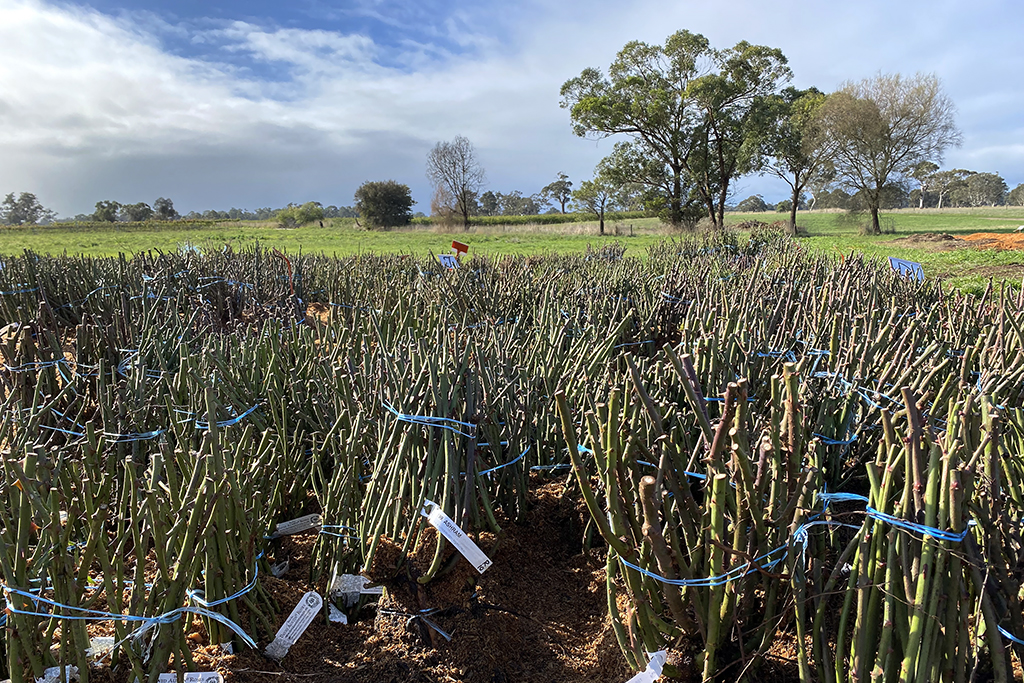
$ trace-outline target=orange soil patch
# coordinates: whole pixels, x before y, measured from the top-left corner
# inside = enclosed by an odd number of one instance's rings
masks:
[[[978,248],[1004,250],[1024,250],[1024,232],[1015,233],[976,233],[964,236],[963,239],[973,243],[973,246]]]

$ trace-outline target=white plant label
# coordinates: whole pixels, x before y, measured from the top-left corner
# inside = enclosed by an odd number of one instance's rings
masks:
[[[323,601],[321,596],[315,591],[305,593],[277,633],[274,640],[267,647],[265,652],[267,656],[279,661],[285,656],[290,648],[305,631],[321,608]]]
[[[443,511],[436,503],[427,500],[421,514],[427,517],[428,522],[433,526],[482,574],[491,566],[492,562],[466,534]]]
[[[216,672],[187,672],[183,674],[183,683],[223,683],[223,678],[221,674]],[[177,674],[173,673],[165,673],[159,675],[158,679],[159,683],[178,683]]]
[[[334,623],[340,623],[344,625],[348,625],[348,619],[346,614],[338,609],[334,604],[329,604],[329,620]]]
[[[282,536],[294,534],[320,527],[322,523],[322,517],[318,514],[312,514],[281,523],[277,525],[271,538],[277,538]]]
[[[459,262],[456,256],[451,254],[441,254],[437,256],[439,261],[445,268],[452,269],[459,269]]]
[[[360,575],[344,574],[339,575],[335,574],[328,592],[329,596],[333,599],[343,595],[346,607],[354,605],[358,600],[360,595],[383,595],[383,586],[367,587],[369,579]]]
[[[627,681],[627,683],[652,683],[660,678],[667,659],[667,651],[663,650],[650,655],[650,660],[647,668]]]
[[[37,683],[56,683],[62,679],[61,672],[61,667],[50,667],[44,670],[43,678],[36,679]],[[69,666],[65,670],[64,680],[67,683],[74,679],[77,680],[79,676],[79,671],[77,667]]]

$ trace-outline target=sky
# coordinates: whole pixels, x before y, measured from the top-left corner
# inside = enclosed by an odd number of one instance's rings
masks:
[[[726,48],[742,40],[779,48],[789,60],[795,86],[828,90],[881,73],[935,73],[956,105],[963,145],[947,151],[942,167],[1001,173],[1011,188],[1024,181],[1024,53],[1018,39],[1024,29],[1024,4],[1017,0],[867,0],[840,3],[827,0],[439,0],[190,0],[185,2],[0,0],[0,194],[30,192],[62,217],[91,212],[98,200],[152,204],[157,197],[170,197],[180,212],[281,206],[309,201],[340,206],[354,204],[353,193],[363,181],[392,179],[411,186],[417,209],[429,213],[430,187],[425,175],[425,157],[436,142],[466,135],[474,145],[491,191],[533,193],[565,171],[575,183],[590,178],[595,164],[612,150],[615,139],[589,140],[573,136],[567,111],[559,107],[559,86],[589,66],[605,70],[625,43],[635,39],[658,45],[679,28],[705,35],[715,47]],[[735,200],[757,193],[774,202],[787,196],[781,181],[751,175],[735,182]]]

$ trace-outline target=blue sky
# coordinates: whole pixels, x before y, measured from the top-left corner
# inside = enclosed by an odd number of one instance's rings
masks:
[[[178,210],[252,208],[313,200],[339,205],[353,204],[353,192],[363,180],[395,179],[411,186],[419,210],[429,210],[430,189],[423,172],[426,154],[434,143],[461,134],[473,141],[493,191],[534,193],[563,170],[576,182],[589,177],[597,161],[611,151],[614,140],[590,141],[572,136],[567,112],[558,107],[559,85],[590,65],[605,69],[623,44],[634,39],[658,44],[678,28],[705,34],[717,48],[744,40],[780,48],[790,61],[796,86],[830,90],[881,72],[935,72],[958,107],[964,146],[947,152],[944,166],[1002,173],[1011,187],[1024,181],[1024,55],[1018,40],[1024,26],[1024,4],[1016,0],[900,0],[836,3],[819,0],[673,0],[533,0],[526,2],[431,0],[184,2],[0,0],[0,193],[30,191],[63,216],[90,212],[98,199],[151,203],[159,196],[172,197]],[[770,201],[784,197],[784,188],[766,178],[748,177],[735,184],[736,199],[760,192]]]

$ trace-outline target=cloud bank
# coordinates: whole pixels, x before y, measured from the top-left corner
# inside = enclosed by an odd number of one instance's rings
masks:
[[[1011,186],[1024,181],[1024,93],[1015,86],[1024,63],[1012,34],[1024,11],[1008,2],[982,1],[967,9],[956,2],[908,2],[895,9],[878,1],[839,6],[807,0],[786,0],[769,6],[750,0],[732,3],[596,2],[582,7],[544,1],[511,6],[436,6],[429,21],[411,5],[348,4],[342,9],[316,4],[323,27],[231,16],[177,18],[161,11],[105,13],[82,5],[26,0],[0,0],[0,192],[30,191],[64,216],[90,211],[98,199],[151,202],[158,196],[171,196],[179,210],[268,206],[312,200],[339,205],[352,203],[352,193],[362,181],[392,178],[412,186],[419,209],[427,210],[430,194],[424,174],[425,154],[436,141],[462,134],[473,140],[493,190],[535,192],[561,171],[584,180],[614,141],[585,141],[571,135],[567,113],[558,106],[559,85],[588,66],[606,67],[626,41],[660,42],[679,27],[706,34],[714,45],[724,47],[741,40],[780,47],[790,60],[797,85],[830,89],[881,71],[936,72],[959,109],[964,146],[947,154],[946,165],[1001,172]],[[767,179],[745,178],[736,193],[782,197],[783,191]]]

